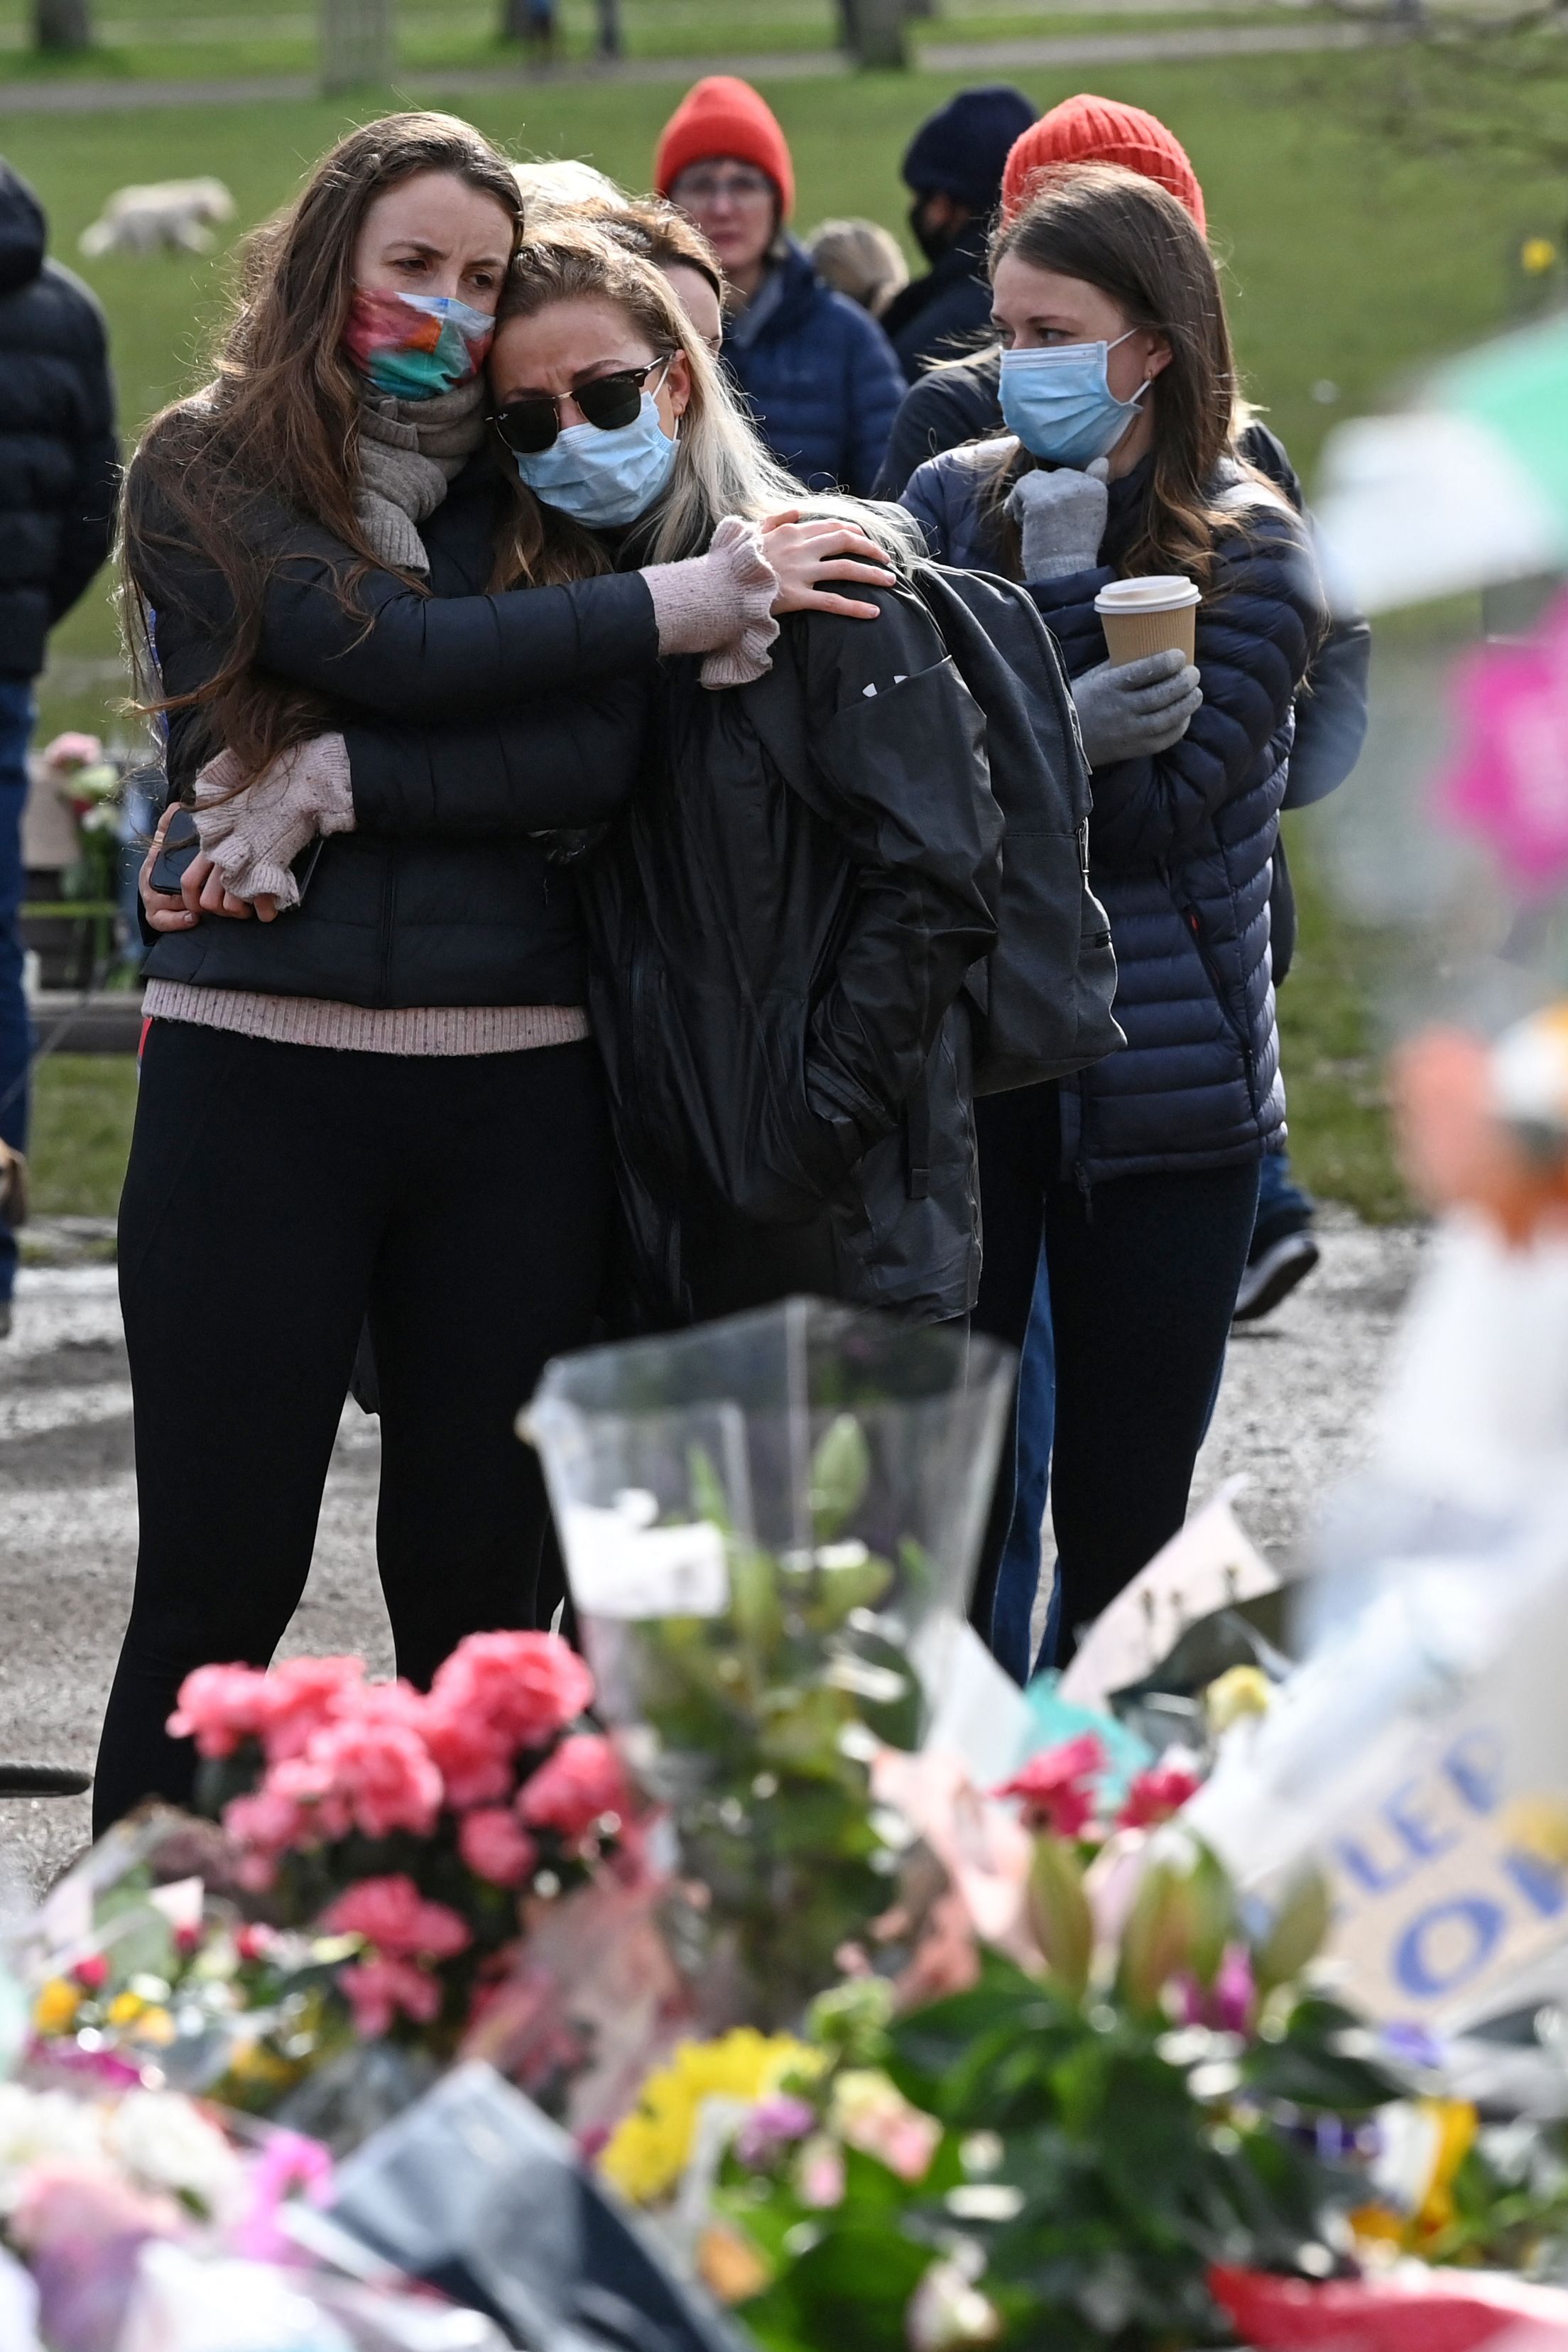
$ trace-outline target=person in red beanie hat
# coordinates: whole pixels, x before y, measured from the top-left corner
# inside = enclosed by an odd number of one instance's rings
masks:
[[[729,286],[726,362],[750,402],[759,432],[779,461],[814,488],[844,488],[859,496],[869,495],[906,383],[887,336],[866,311],[823,283],[805,250],[784,232],[795,196],[793,164],[784,131],[763,98],[744,80],[716,75],[696,83],[664,128],[655,159],[655,186],[705,234],[719,255]]]
[[[1011,221],[1034,191],[1043,173],[1065,165],[1088,163],[1119,164],[1169,189],[1206,235],[1206,220],[1202,189],[1186,152],[1173,131],[1154,116],[1133,105],[1081,92],[1052,108],[1016,140],[1005,167],[1002,189],[1002,217]]]
[[[739,78],[720,75],[700,80],[682,100],[662,132],[654,162],[656,192],[673,199],[678,183],[692,167],[724,159],[747,164],[772,183],[771,197],[775,209],[769,236],[793,213],[795,194],[792,158],[783,129],[761,94]],[[733,277],[730,255],[715,237],[721,256]]]

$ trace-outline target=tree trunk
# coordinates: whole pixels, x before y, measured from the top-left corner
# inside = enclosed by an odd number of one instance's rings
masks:
[[[321,79],[324,96],[389,83],[395,75],[395,31],[393,0],[321,0],[320,23]]]
[[[625,54],[620,4],[620,0],[596,0],[597,31],[596,54],[602,59],[617,59]]]
[[[34,26],[36,44],[39,49],[57,52],[86,49],[92,45],[92,31],[90,0],[35,0]]]
[[[905,0],[851,0],[853,17],[852,54],[862,68],[901,70],[909,64],[905,36]]]

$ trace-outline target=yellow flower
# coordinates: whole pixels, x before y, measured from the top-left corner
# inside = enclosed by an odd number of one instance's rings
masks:
[[[1510,1843],[1559,1871],[1568,1865],[1568,1806],[1562,1799],[1545,1794],[1515,1799],[1505,1811],[1502,1826]]]
[[[1411,2238],[1416,2251],[1448,2229],[1456,2217],[1452,2183],[1478,2133],[1477,2111],[1468,2102],[1447,2100],[1422,2101],[1421,2106],[1436,2128],[1437,2141],[1425,2199],[1412,2223]]]
[[[1210,1731],[1217,1737],[1247,1715],[1265,1715],[1270,1703],[1271,1686],[1262,1670],[1255,1666],[1237,1665],[1222,1674],[1205,1692],[1205,1706]]]
[[[1541,235],[1525,238],[1521,248],[1520,258],[1521,266],[1528,275],[1542,275],[1551,270],[1558,261],[1558,250],[1552,240]]]
[[[36,2031],[45,2038],[67,2033],[74,2023],[80,2003],[80,1992],[78,1987],[67,1979],[58,1977],[48,1980],[40,1990],[34,2005],[33,2021]]]
[[[145,2007],[137,2022],[137,2039],[158,2048],[166,2048],[177,2038],[177,2031],[171,2012],[162,2005],[151,2004]]]
[[[625,2195],[637,2203],[654,2203],[676,2186],[690,2155],[700,2108],[709,2098],[725,2098],[751,2105],[769,2094],[788,2074],[820,2071],[821,2054],[789,2036],[764,2036],[752,2027],[742,2027],[709,2042],[680,2042],[668,2065],[646,2077],[637,2108],[618,2126],[599,2159],[601,2171]]]
[[[117,1995],[108,2006],[107,2020],[111,2026],[121,2027],[132,2024],[143,2014],[147,2005],[138,1994],[126,1990]]]

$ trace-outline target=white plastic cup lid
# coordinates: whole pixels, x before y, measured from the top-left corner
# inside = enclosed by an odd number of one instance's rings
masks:
[[[1201,603],[1201,594],[1194,583],[1182,576],[1143,576],[1112,582],[1100,591],[1095,599],[1095,609],[1106,614],[1131,614],[1183,609]]]

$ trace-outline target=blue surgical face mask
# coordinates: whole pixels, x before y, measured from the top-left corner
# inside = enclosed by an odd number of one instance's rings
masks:
[[[1000,400],[1005,424],[1031,454],[1052,464],[1080,467],[1110,454],[1141,410],[1140,404],[1151,378],[1130,401],[1117,400],[1108,383],[1108,353],[1138,330],[1131,330],[1113,343],[1100,341],[1020,351],[1005,350],[1001,359]]]
[[[586,423],[563,429],[550,447],[539,453],[512,453],[521,478],[542,502],[563,512],[590,529],[626,527],[646,513],[668,485],[677,455],[677,442],[663,432],[656,399],[645,391],[637,417],[628,425],[608,431]]]

